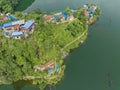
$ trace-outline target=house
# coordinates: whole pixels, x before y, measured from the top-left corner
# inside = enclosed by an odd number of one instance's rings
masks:
[[[17,20],[18,19],[13,16],[9,15],[8,18],[14,21],[15,21]]]
[[[46,22],[50,22],[55,20],[54,15],[44,15],[43,17]]]
[[[45,64],[41,66],[37,66],[37,65],[33,67],[35,70],[35,71],[38,70],[43,71],[45,70],[49,73],[47,74],[51,74],[55,72],[59,72],[60,70],[60,66],[59,65],[55,63],[56,62],[52,60],[50,61]]]
[[[46,70],[50,68],[53,68],[55,66],[55,62],[51,60],[52,61],[50,61],[47,63],[41,66],[41,71]]]
[[[88,8],[88,6],[87,5],[83,5],[83,8],[87,10]]]
[[[15,31],[17,32],[13,32],[11,36],[14,37],[14,36],[18,36],[23,35],[23,32],[21,31]]]
[[[12,27],[14,30],[19,30],[20,29],[20,25],[16,25]]]
[[[50,61],[45,64],[41,66],[35,66],[32,68],[40,70],[41,71],[47,70],[51,68],[54,68],[55,66],[55,62],[52,60]]]
[[[9,22],[4,24],[3,23],[2,28],[5,28],[13,26],[12,23],[13,22]]]
[[[61,19],[59,20],[63,21],[66,20],[68,16],[66,13],[62,12],[58,13],[54,15],[55,20]]]
[[[72,15],[70,15],[68,18],[68,20],[72,21],[76,18]]]
[[[84,15],[87,17],[89,17],[90,14],[88,14],[90,13],[85,10]]]
[[[62,12],[62,14],[61,14],[63,18],[63,19],[67,19],[67,15],[68,16],[66,13]]]
[[[59,16],[58,15],[54,15],[54,19],[57,20],[59,19]]]
[[[96,10],[98,8],[96,7],[98,6],[94,5],[90,7],[92,11],[93,10]]]
[[[21,28],[25,33],[28,33],[33,31],[34,30],[35,22],[34,20],[30,20],[24,24]]]
[[[88,13],[93,15],[95,12],[95,10],[89,10],[87,11]]]
[[[21,25],[25,23],[25,21],[23,20],[18,20],[20,21],[10,22],[6,23],[2,25],[2,28],[5,30],[15,29],[15,30],[19,28],[20,26]]]
[[[13,32],[11,35],[11,37],[14,37],[16,39],[20,39],[20,36],[24,34],[23,33],[22,31],[15,31],[17,32]]]
[[[60,13],[57,13],[53,15],[44,15],[43,17],[46,22],[55,22],[55,21],[60,19],[61,21],[66,20],[68,15],[67,14],[63,12],[58,12]]]
[[[13,26],[12,26],[4,28],[4,30],[19,30],[20,29],[20,25],[15,25]]]
[[[19,20],[11,23],[14,25],[16,24],[17,26],[17,24],[20,25],[24,25],[25,24],[25,20]]]

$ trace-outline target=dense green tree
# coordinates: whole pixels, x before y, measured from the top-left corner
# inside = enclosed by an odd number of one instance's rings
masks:
[[[8,13],[9,12],[13,12],[13,11],[15,7],[18,3],[18,0],[0,0],[0,9],[1,11],[0,12]]]
[[[85,32],[88,28],[87,18],[84,15],[84,10],[81,8],[78,9],[77,12],[72,13],[69,8],[66,8],[65,12],[68,14],[74,14],[76,19],[71,22],[66,21],[66,22],[61,23],[56,22],[59,24],[53,23],[48,23],[44,22],[43,15],[37,10],[31,13],[26,14],[28,15],[23,15],[23,13],[19,12],[15,12],[15,14],[14,15],[20,19],[30,20],[33,19],[35,20],[35,29],[33,33],[27,38],[21,38],[20,40],[16,40],[12,38],[7,38],[2,35],[2,33],[0,33],[0,81],[4,84],[8,84],[21,80],[26,79],[27,76],[38,77],[38,76],[43,78],[34,79],[33,82],[35,84],[39,84],[42,89],[48,84],[56,84],[60,81],[64,74],[65,66],[63,63],[62,56],[68,52],[72,49],[77,47],[80,42],[80,40],[75,40],[81,35]],[[40,66],[46,63],[51,60],[53,60],[60,66],[60,70],[59,72],[55,72],[52,74],[48,74],[46,70],[44,71],[35,71],[33,67],[36,65]],[[2,12],[6,12],[14,10],[15,5],[17,4],[17,0],[1,0],[0,3],[0,9]],[[88,34],[84,34],[85,35],[79,39],[85,40]],[[99,9],[95,14],[97,16],[99,13]],[[5,4],[7,3],[11,3],[11,4],[7,6]],[[49,78],[53,78],[55,77],[57,78],[49,80],[51,79]],[[5,22],[3,21],[4,22],[0,22],[1,24]],[[74,41],[76,42],[72,43],[70,43]]]
[[[67,14],[70,15],[71,13],[71,9],[69,7],[65,7],[67,8],[63,11]]]

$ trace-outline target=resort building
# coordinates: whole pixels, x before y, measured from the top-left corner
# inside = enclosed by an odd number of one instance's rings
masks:
[[[35,22],[34,20],[30,20],[27,22],[24,21],[26,20],[17,20],[19,21],[10,22],[6,23],[1,26],[0,25],[0,29],[3,29],[3,33],[5,36],[10,38],[11,37],[15,38],[16,39],[20,39],[22,35],[23,36],[26,37],[34,31],[35,25],[34,26]]]
[[[41,66],[34,66],[34,69],[37,69],[41,71],[51,69],[49,68],[54,68],[55,64],[55,61],[52,60],[50,61],[45,64]]]
[[[18,19],[14,17],[15,16],[10,15],[7,17],[11,20],[16,21]]]
[[[76,18],[72,15],[72,14],[66,19],[72,21]]]
[[[62,21],[66,20],[68,16],[67,14],[63,12],[58,12],[60,13],[57,13],[53,15],[44,15],[43,17],[46,22],[55,22],[59,20]]]
[[[20,39],[21,37],[22,34],[23,36],[23,32],[21,31],[15,31],[17,32],[13,32],[11,35],[11,37],[14,37],[16,39]]]
[[[26,22],[21,28],[21,31],[22,29],[24,33],[32,33],[34,31],[35,25],[35,21],[34,20],[30,20]]]
[[[89,7],[86,5],[84,5],[83,8],[85,9],[84,14],[88,19],[88,21],[91,25],[94,21],[93,19],[94,17],[95,11],[97,8],[97,6],[95,5],[93,5]]]
[[[14,30],[12,29],[17,30],[21,27],[19,26],[25,24],[25,21],[23,20],[18,20],[20,21],[10,22],[6,23],[2,25],[2,29],[5,30]]]
[[[37,65],[33,67],[35,70],[35,71],[40,70],[41,71],[45,71],[45,69],[48,73],[49,74],[53,74],[51,73],[57,72],[58,73],[60,69],[59,65],[55,63],[56,62],[52,60],[50,61],[45,64],[41,66],[37,66]]]

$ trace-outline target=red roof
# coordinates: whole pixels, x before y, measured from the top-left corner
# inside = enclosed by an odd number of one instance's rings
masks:
[[[20,25],[15,25],[17,26],[11,26],[15,29],[19,29],[20,27]]]

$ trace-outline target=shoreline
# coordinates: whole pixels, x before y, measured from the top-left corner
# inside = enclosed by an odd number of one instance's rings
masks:
[[[39,24],[41,25],[41,21],[40,24],[38,19],[38,22],[36,18],[36,20],[38,23],[38,25],[36,25],[36,29],[32,36],[34,36],[29,38],[28,39],[29,43],[28,41],[27,43],[25,39],[20,40],[22,41],[22,40],[28,44],[32,41],[36,43],[32,43],[33,47],[36,46],[38,47],[34,49],[36,50],[31,51],[33,52],[37,50],[37,54],[38,56],[37,60],[36,57],[30,57],[34,60],[33,64],[34,63],[28,70],[32,70],[32,74],[30,73],[27,75],[32,76],[34,85],[35,84],[37,84],[41,85],[41,83],[45,83],[45,85],[50,84],[58,84],[56,83],[60,82],[64,75],[65,65],[63,64],[64,62],[62,57],[64,56],[64,58],[68,55],[69,55],[71,49],[74,49],[78,47],[80,43],[84,42],[87,37],[88,32],[88,22],[87,24],[88,18],[87,20],[84,16],[84,14],[80,16],[79,15],[80,12],[78,11],[77,19],[70,22],[68,21],[64,23],[62,23],[62,20],[64,21],[65,21],[64,17],[62,18],[61,19],[61,21],[56,21],[59,19],[53,19],[53,15],[51,20],[51,17],[43,23],[42,24],[46,25],[42,28],[43,30],[46,26],[51,27],[47,29],[49,30],[48,32],[47,30],[46,33],[48,33],[49,32],[51,34],[56,35],[51,39],[55,40],[54,42],[49,44],[47,40],[46,42],[40,41],[41,38],[37,36],[40,35],[43,37],[42,35],[46,32],[41,30],[40,32],[39,27],[40,29]],[[58,75],[60,76],[57,80],[53,78],[52,80],[43,81],[44,78],[42,78],[38,80],[34,80],[37,75],[39,76],[39,74],[41,74],[40,78],[41,77],[45,76],[44,77],[48,76],[49,78]],[[52,74],[48,72],[49,68],[51,69],[52,67],[53,71]],[[37,16],[38,15],[40,18],[39,14],[37,14],[31,15],[33,14],[28,14],[26,17],[30,15],[34,16],[35,15]],[[58,70],[60,71],[58,74],[57,69],[56,67],[58,63],[59,67]],[[44,41],[48,39],[47,34],[46,35],[47,36],[42,39],[46,39]],[[68,27],[70,27],[75,24],[75,25],[72,29]],[[51,48],[55,48],[55,52],[54,50],[53,52]],[[52,58],[53,60],[53,62],[49,62]],[[59,42],[60,46],[58,48],[58,44]],[[37,65],[37,68],[35,68],[33,67]],[[59,37],[59,38],[55,37],[58,35]],[[29,54],[33,55],[31,54],[34,54],[30,52]],[[27,61],[23,61],[21,62],[26,62],[27,64]],[[50,45],[45,47],[47,44]],[[49,47],[52,44],[54,45],[50,47]],[[39,33],[44,33],[42,34],[37,34]],[[65,43],[61,42],[62,41],[66,42]],[[28,17],[27,19],[30,18],[32,17]],[[77,33],[75,33],[75,30],[76,30]],[[66,39],[69,39],[69,40],[66,41]],[[41,53],[39,50],[40,47]],[[65,40],[64,38],[65,36],[66,38]],[[31,47],[27,49],[29,50]],[[80,9],[83,10],[84,12],[84,9]],[[62,34],[59,35],[59,33],[60,33]],[[15,40],[12,41],[16,42]],[[10,41],[7,42],[11,43]],[[20,79],[24,80],[23,78]],[[64,15],[66,15],[65,12]],[[68,38],[71,37],[71,39]],[[58,51],[59,49],[60,51],[60,52]],[[85,18],[84,20],[83,17]],[[56,41],[57,41],[57,43],[55,42]],[[44,48],[46,49],[41,49]],[[42,61],[45,60],[47,61]],[[84,21],[85,19],[86,21]],[[64,29],[63,27],[64,25]],[[52,27],[52,29],[50,28]],[[73,29],[74,27],[75,29]],[[51,33],[52,31],[53,33]],[[58,38],[56,39],[54,38]],[[19,42],[18,44],[20,44]],[[43,47],[42,45],[43,43]],[[47,52],[48,50],[48,54]],[[52,54],[50,53],[52,52]],[[66,53],[67,51],[67,55]],[[35,60],[33,59],[35,58]],[[32,62],[31,60],[30,62]],[[28,79],[30,79],[29,77]],[[48,16],[49,18],[49,15]],[[78,19],[79,18],[81,19]],[[48,22],[49,21],[51,22]],[[79,29],[80,28],[82,29]],[[83,31],[80,31],[81,30]],[[68,35],[70,36],[67,36]],[[66,54],[63,54],[64,53]],[[43,57],[40,57],[41,56]],[[48,67],[49,66],[51,67]]]

